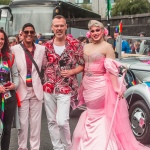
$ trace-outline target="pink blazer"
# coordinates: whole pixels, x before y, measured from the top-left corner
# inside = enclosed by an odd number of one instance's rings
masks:
[[[26,79],[27,71],[27,67],[26,62],[25,55],[24,51],[20,45],[21,44],[19,44],[12,47],[11,48],[12,53],[15,55],[15,59],[19,75],[20,79],[19,85],[17,89],[17,92],[19,96],[21,101],[26,97],[27,93]],[[43,98],[43,87],[41,83],[41,81],[38,74],[36,69],[33,63],[32,65],[32,81],[33,87],[36,97],[40,100],[44,99]],[[41,69],[44,57],[45,51],[45,47],[37,44],[35,44],[36,48],[34,54],[34,59],[37,64],[39,68],[40,71]]]

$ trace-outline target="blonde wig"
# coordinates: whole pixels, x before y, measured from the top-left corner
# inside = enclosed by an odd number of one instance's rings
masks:
[[[104,30],[105,29],[103,24],[100,22],[96,20],[90,20],[88,24],[88,28],[90,31],[91,27],[97,26],[95,27],[100,27],[100,29]],[[106,39],[106,35],[104,33],[103,38],[105,41]],[[92,42],[92,38],[89,38],[89,41]]]
[[[104,25],[100,22],[96,20],[90,20],[88,24],[88,28],[90,31],[90,28],[94,26],[99,27],[102,29],[104,29]]]

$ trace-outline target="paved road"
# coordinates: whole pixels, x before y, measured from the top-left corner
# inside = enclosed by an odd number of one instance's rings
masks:
[[[46,118],[44,108],[43,110],[42,119],[42,123],[41,138],[41,145],[40,150],[53,150],[52,147],[51,141],[49,135],[48,131],[47,126]],[[75,110],[72,114],[72,116],[70,120],[70,123],[71,133],[73,133],[73,131],[77,123],[79,117],[81,113],[81,111],[77,110]],[[12,134],[10,148],[9,150],[17,150],[18,147],[17,142],[17,131],[16,129],[12,129]],[[29,143],[28,146],[29,148]]]
[[[47,125],[46,117],[45,112],[45,111],[43,108],[42,121],[41,137],[41,145],[40,150],[53,150],[52,147],[52,146],[48,130]],[[71,132],[72,134],[75,127],[79,117],[82,111],[77,110],[79,111],[75,111],[71,114],[72,116],[70,120],[70,124]],[[16,129],[12,129],[12,135],[11,139],[10,148],[9,150],[17,150],[18,147],[17,142],[17,131]],[[29,141],[28,143],[28,148],[29,146]]]

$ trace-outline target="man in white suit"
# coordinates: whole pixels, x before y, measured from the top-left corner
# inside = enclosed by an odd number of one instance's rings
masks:
[[[20,98],[21,102],[21,107],[19,107],[19,116],[21,127],[21,128],[18,133],[18,146],[19,146],[18,150],[27,150],[28,129],[28,124],[30,124],[30,149],[33,150],[39,150],[40,144],[40,140],[41,120],[42,109],[43,95],[43,89],[39,75],[34,65],[29,57],[25,51],[29,52],[38,66],[39,70],[41,70],[42,65],[45,52],[45,47],[34,43],[35,29],[33,25],[29,23],[26,23],[22,28],[22,33],[23,39],[22,44],[24,48],[24,51],[20,44],[16,45],[11,48],[12,52],[15,55],[16,63],[20,77],[20,83],[18,87],[17,92]]]

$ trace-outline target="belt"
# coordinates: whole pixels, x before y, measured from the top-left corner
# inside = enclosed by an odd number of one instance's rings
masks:
[[[86,71],[85,74],[87,76],[104,76],[105,73],[95,72]]]

